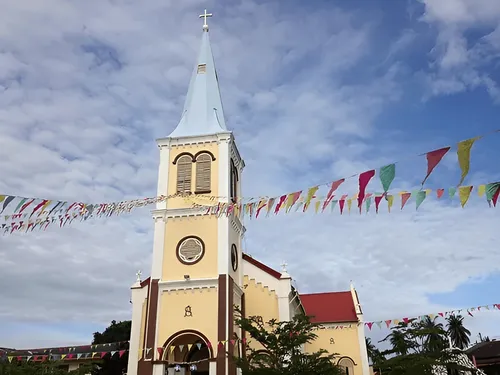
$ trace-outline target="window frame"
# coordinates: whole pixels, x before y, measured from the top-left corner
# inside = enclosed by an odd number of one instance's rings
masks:
[[[193,235],[188,236],[182,238],[182,239],[178,241],[176,248],[176,256],[180,263],[184,264],[185,265],[192,265],[196,264],[201,261],[204,257],[205,253],[205,244],[201,238]],[[184,260],[181,256],[180,251],[183,244],[190,239],[192,239],[198,241],[201,245],[201,252],[199,256],[196,260],[191,262]]]

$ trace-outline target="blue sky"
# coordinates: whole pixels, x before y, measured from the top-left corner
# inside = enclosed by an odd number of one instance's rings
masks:
[[[196,17],[206,8],[215,15],[208,21],[227,123],[234,132],[247,166],[243,178],[244,196],[277,195],[359,173],[399,160],[392,191],[415,188],[425,175],[425,159],[416,155],[500,128],[499,58],[500,54],[500,6],[496,0],[455,0],[267,2],[261,1],[182,1],[144,0],[140,5],[125,1],[77,1],[51,0],[41,5],[7,1],[0,17],[0,193],[93,202],[112,201],[155,195],[158,159],[155,139],[169,134],[179,120],[201,36],[201,21]],[[500,302],[499,281],[500,255],[494,251],[500,238],[497,228],[498,214],[474,193],[466,209],[457,208],[457,203],[428,198],[416,214],[411,200],[405,210],[381,215],[292,214],[249,222],[244,250],[276,269],[285,258],[300,290],[306,292],[348,289],[350,279],[356,286],[368,320],[382,320]],[[122,217],[84,223],[32,235],[0,237],[0,285],[10,285],[1,292],[0,318],[9,329],[0,330],[0,344],[7,346],[82,344],[111,321],[130,318],[129,290],[138,268],[149,274],[152,248],[152,226],[147,208]],[[499,133],[480,140],[473,148],[470,173],[465,183],[476,185],[500,180],[497,164]],[[433,188],[456,186],[460,173],[453,149],[430,177],[426,186]],[[500,311],[465,319],[474,335],[500,336]],[[338,192],[353,194],[356,190],[356,179],[350,179]],[[374,179],[368,190],[380,190],[378,179]],[[369,332],[376,340],[387,332]]]

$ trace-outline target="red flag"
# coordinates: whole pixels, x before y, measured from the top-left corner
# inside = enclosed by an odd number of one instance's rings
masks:
[[[325,200],[323,205],[322,210],[324,211],[333,198],[334,196],[333,194],[338,188],[345,180],[346,179],[342,179],[332,182],[332,184]]]
[[[160,361],[162,359],[163,351],[163,347],[158,347],[157,349],[159,356]]]
[[[32,203],[34,203],[32,202],[36,199],[31,199],[31,200],[23,205],[18,213],[19,214],[20,214]]]
[[[368,326],[368,327],[370,331],[373,325],[373,322],[366,322],[365,325]]]
[[[407,192],[403,193],[402,192],[401,199],[402,199],[401,204],[401,210],[402,210],[404,206],[411,196],[411,193]]]
[[[444,314],[441,312],[439,312],[438,315],[442,317],[444,317]]]
[[[381,201],[384,196],[385,195],[380,195],[382,196],[377,196],[375,197],[375,201],[376,213],[378,213],[379,207],[379,205]]]
[[[346,200],[342,199],[338,201],[341,215],[343,214],[344,207],[345,203],[345,201]]]
[[[406,324],[410,323],[409,322],[409,318],[403,318],[403,322]]]
[[[279,201],[275,208],[274,214],[278,214],[279,211],[282,205],[287,197],[287,195],[282,195],[284,196],[281,196]]]
[[[101,352],[100,357],[101,359],[105,357],[108,353],[109,352]]]
[[[444,192],[444,189],[440,188],[441,189],[437,189],[437,198],[439,199],[443,196]]]
[[[392,322],[392,320],[387,320],[385,321],[387,328],[389,328]]]
[[[119,353],[119,357],[121,358],[126,351],[127,350],[120,350]]]
[[[450,149],[450,147],[447,147],[429,152],[426,154],[427,162],[427,172],[426,176],[422,182],[422,186],[426,181],[428,177],[429,177],[433,170],[442,159],[445,155]]]
[[[358,202],[358,206],[360,210],[360,214],[361,212],[362,202],[364,201],[366,188],[370,180],[374,177],[375,173],[375,170],[371,170],[361,173],[359,176],[359,185]]]
[[[499,197],[500,191],[500,185],[497,189],[497,190],[494,195],[493,194],[492,201],[495,208],[496,206],[496,204]]]
[[[469,310],[467,310],[467,312],[472,318],[473,316]]]

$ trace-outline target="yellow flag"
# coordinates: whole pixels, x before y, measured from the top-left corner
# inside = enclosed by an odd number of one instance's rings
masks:
[[[191,349],[193,345],[194,344],[189,344],[187,345],[188,349],[188,351],[189,353]]]
[[[352,198],[348,199],[347,200],[348,211],[350,214],[352,203]]]
[[[394,202],[394,196],[392,195],[387,195],[388,207],[388,211],[390,212]]]
[[[457,148],[457,153],[459,165],[462,172],[460,181],[458,185],[462,184],[466,176],[468,175],[470,166],[470,157],[471,149],[473,145],[480,137],[477,137],[459,142]]]
[[[316,187],[313,187],[308,190],[307,196],[304,203],[304,211],[306,211],[314,195],[319,188],[319,186],[314,186]]]
[[[426,195],[427,196],[428,196],[432,193],[432,189],[425,189]]]
[[[486,189],[486,185],[482,184],[484,185],[479,185],[478,188],[478,194],[481,198],[485,193]]]
[[[172,354],[173,350],[174,352],[175,346],[171,345],[173,346],[170,346],[170,351]]]
[[[12,362],[13,358],[13,356],[8,356],[8,359],[9,363]]]
[[[394,325],[398,325],[400,321],[398,319],[394,319],[393,322]]]
[[[320,202],[319,200],[315,202],[315,213],[317,214],[319,210],[321,204],[321,200]]]
[[[0,195],[0,202],[3,202],[5,200],[6,196],[4,195]]]
[[[62,355],[61,356],[61,360],[65,358],[66,358],[66,356],[68,355],[64,354]]]
[[[473,187],[471,186],[460,186],[459,189],[459,197],[461,204],[462,208],[464,207],[467,202],[469,198]]]

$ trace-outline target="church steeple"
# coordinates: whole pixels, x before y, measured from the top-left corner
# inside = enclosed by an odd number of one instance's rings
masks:
[[[207,14],[205,9],[205,14],[201,15],[204,19],[202,38],[196,66],[194,67],[187,94],[181,119],[177,126],[169,136],[171,138],[175,138],[213,134],[227,132],[218,82],[213,56],[210,44],[208,26],[206,20],[212,14]]]

